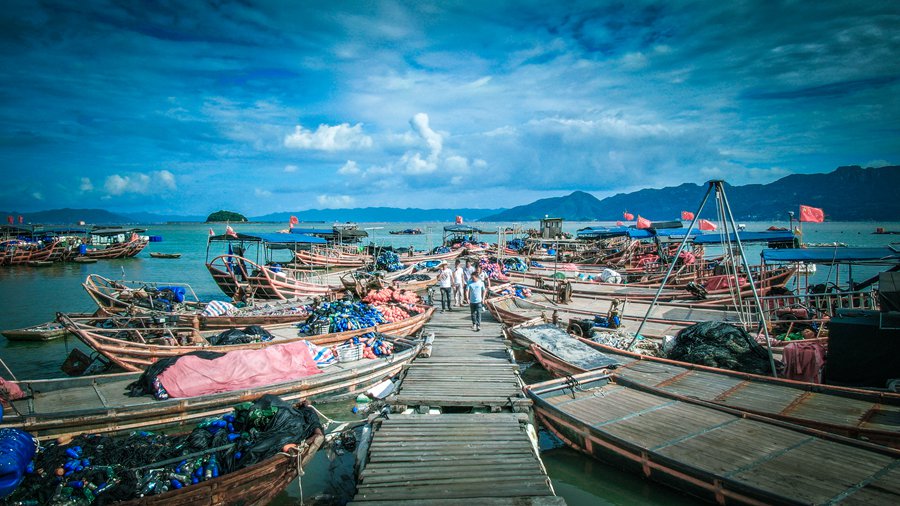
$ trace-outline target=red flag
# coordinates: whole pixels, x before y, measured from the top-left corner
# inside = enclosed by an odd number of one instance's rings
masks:
[[[699,229],[705,231],[714,231],[717,229],[717,225],[710,221],[704,219],[700,219],[698,223],[699,223]]]
[[[292,225],[298,224],[299,222],[299,221],[297,217],[292,215],[290,218],[289,223]]]
[[[681,219],[685,221],[689,221],[693,220],[695,216],[694,213],[693,213],[686,211],[682,211],[681,214]]]
[[[626,212],[623,213],[623,217],[626,221],[630,221],[634,220],[634,215],[626,211]]]
[[[824,212],[821,208],[817,208],[803,205],[800,205],[800,209],[799,222],[807,222],[820,223],[824,221]]]
[[[22,224],[24,220],[23,216],[19,215],[18,218],[18,223],[21,224]]]
[[[12,215],[8,215],[7,219],[8,223],[12,225],[14,222],[14,217]]]
[[[236,233],[229,224],[226,228],[225,235],[230,236],[236,238],[238,237]]]
[[[455,223],[458,224],[462,224],[463,222],[463,217],[461,216],[456,216]]]
[[[209,228],[209,236],[211,237],[215,235],[215,234],[212,228]]]
[[[638,215],[637,220],[637,225],[636,225],[638,229],[646,229],[651,227],[651,221]]]
[[[623,226],[623,222],[621,221],[617,221],[616,224],[618,226]]]
[[[292,223],[289,223],[289,230],[292,230],[294,226],[294,223],[290,222]]]

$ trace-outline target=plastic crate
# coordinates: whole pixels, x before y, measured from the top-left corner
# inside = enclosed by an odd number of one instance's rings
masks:
[[[330,323],[326,321],[319,321],[312,324],[312,329],[313,334],[320,335],[328,334],[330,331]]]
[[[350,362],[359,360],[363,358],[363,354],[364,344],[344,344],[336,347],[337,356],[339,362]]]

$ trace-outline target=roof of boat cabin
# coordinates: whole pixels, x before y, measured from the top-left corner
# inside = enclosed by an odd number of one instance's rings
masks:
[[[830,264],[835,263],[860,263],[864,262],[894,264],[900,262],[900,253],[886,247],[818,247],[812,248],[766,249],[762,251],[761,256],[765,262],[801,262]]]

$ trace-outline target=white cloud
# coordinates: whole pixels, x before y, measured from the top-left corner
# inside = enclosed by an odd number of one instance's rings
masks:
[[[33,198],[40,201],[44,200],[44,197],[42,193],[40,192],[34,192],[31,194]]]
[[[330,195],[324,194],[317,197],[317,201],[320,206],[324,208],[343,208],[353,204],[354,198],[347,195]]]
[[[272,192],[271,191],[258,188],[254,188],[254,196],[258,198],[267,198],[272,196]]]
[[[360,169],[355,161],[349,159],[342,167],[338,169],[338,173],[343,175],[360,174]]]
[[[92,191],[94,188],[90,178],[88,177],[80,177],[80,183],[79,187],[80,191],[87,192]]]
[[[469,162],[465,157],[459,156],[454,155],[447,158],[444,163],[444,167],[449,171],[457,173],[463,173],[468,172],[469,168]]]
[[[162,193],[168,190],[175,190],[177,187],[174,175],[167,170],[161,170],[148,173],[132,173],[123,175],[115,174],[107,177],[104,183],[104,188],[108,195],[115,196],[126,194],[128,193],[145,195]]]
[[[295,126],[295,131],[284,138],[285,147],[297,149],[328,151],[334,151],[358,148],[370,148],[373,143],[372,138],[363,133],[361,122],[351,127],[348,122],[332,126],[320,124],[316,131],[308,130],[299,125]]]
[[[410,121],[410,123],[416,133],[425,141],[429,148],[430,152],[430,157],[437,157],[442,152],[443,140],[442,136],[430,128],[428,115],[424,113],[417,113]]]
[[[894,165],[890,161],[882,159],[877,160],[872,160],[865,163],[863,167],[877,168]]]
[[[284,167],[284,172],[288,173],[292,173],[297,171],[298,170],[298,166],[290,164]]]

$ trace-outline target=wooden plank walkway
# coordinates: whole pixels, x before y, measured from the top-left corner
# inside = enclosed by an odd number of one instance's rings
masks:
[[[406,407],[421,408],[424,413],[428,407],[461,412],[479,408],[495,411],[507,411],[520,412],[529,410],[531,402],[523,393],[517,367],[503,340],[500,324],[485,310],[482,315],[483,321],[480,333],[472,330],[469,308],[465,307],[442,313],[437,311],[424,329],[425,336],[434,331],[435,339],[432,357],[415,360],[409,367],[397,395],[387,399],[399,412]]]
[[[536,438],[527,414],[513,411],[528,411],[532,402],[523,395],[517,367],[505,345],[499,325],[486,310],[480,333],[472,331],[468,308],[455,308],[449,313],[436,313],[425,329],[426,334],[435,332],[433,352],[429,358],[419,358],[409,366],[398,393],[388,398],[396,412],[405,408],[440,408],[443,414],[392,414],[378,426],[372,440],[366,465],[360,474],[356,494],[351,504],[408,504],[441,506],[460,503],[494,506],[565,506],[564,498],[556,497],[536,448]]]

